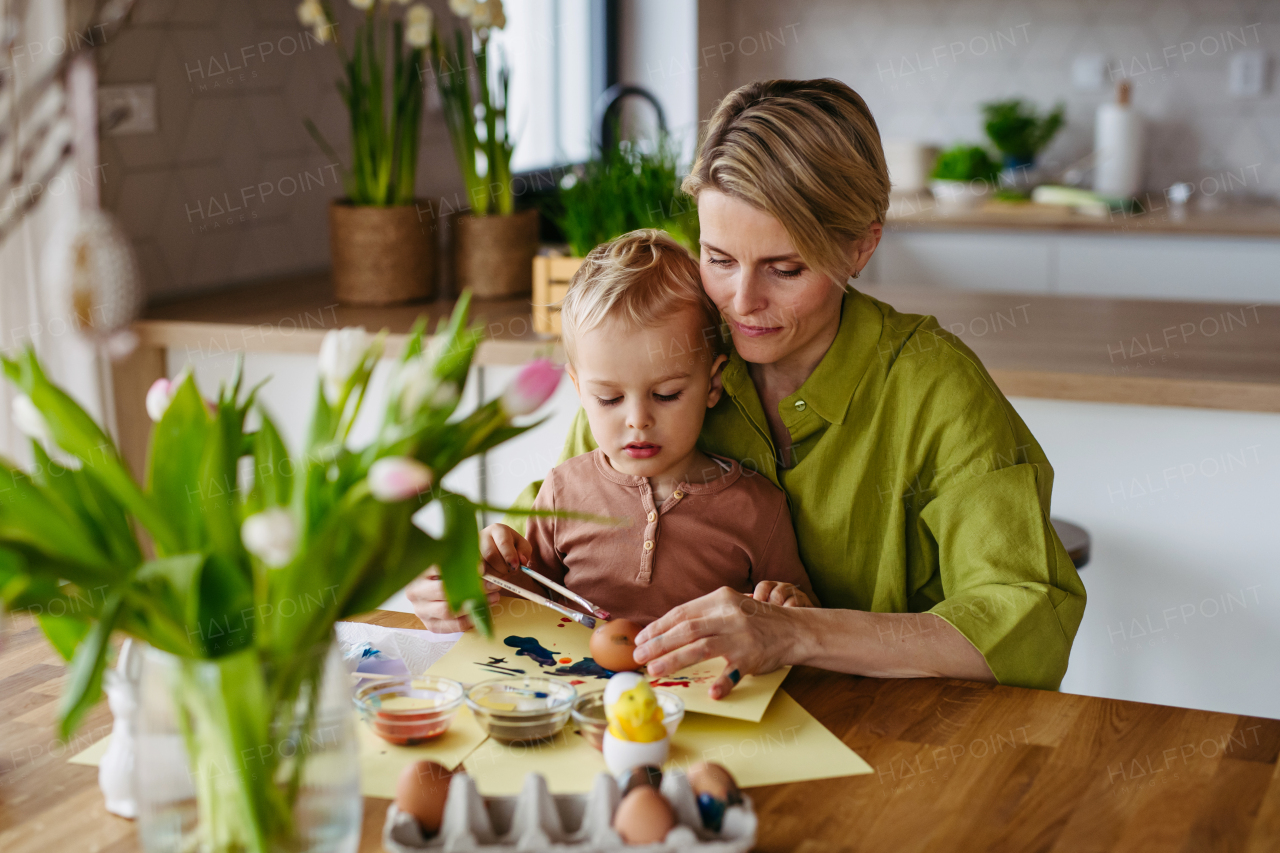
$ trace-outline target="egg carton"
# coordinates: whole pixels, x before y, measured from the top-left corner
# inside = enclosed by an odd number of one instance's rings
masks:
[[[605,772],[598,775],[590,794],[551,794],[541,774],[528,773],[519,796],[482,797],[468,774],[456,773],[450,783],[440,833],[426,839],[416,820],[393,804],[388,809],[383,834],[383,847],[389,853],[417,853],[421,851],[443,851],[447,853],[541,851],[588,853],[619,851],[654,853],[747,853],[756,839],[757,819],[749,798],[726,809],[720,833],[703,828],[694,793],[684,773],[674,771],[664,774],[660,790],[673,808],[677,822],[663,841],[645,845],[626,845],[611,824],[621,798],[617,781]]]

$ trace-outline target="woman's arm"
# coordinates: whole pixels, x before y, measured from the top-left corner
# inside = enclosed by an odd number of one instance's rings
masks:
[[[639,633],[635,659],[648,665],[650,676],[669,675],[692,664],[721,655],[729,662],[708,692],[714,699],[725,697],[741,675],[769,672],[783,665],[809,665],[835,671],[878,677],[943,677],[992,682],[996,680],[982,655],[958,630],[938,615],[881,613],[836,609],[785,608],[763,603],[725,587],[674,609]]]

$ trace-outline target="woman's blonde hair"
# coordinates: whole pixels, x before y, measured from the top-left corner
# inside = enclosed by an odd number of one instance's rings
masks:
[[[595,328],[610,318],[620,319],[637,329],[651,327],[682,309],[694,309],[699,313],[701,341],[693,343],[711,354],[721,351],[722,335],[718,310],[702,288],[698,263],[687,250],[665,232],[657,229],[638,229],[598,246],[590,252],[572,278],[566,295],[559,304],[564,344],[572,362],[575,336]],[[691,342],[680,342],[686,350]]]
[[[890,182],[877,126],[863,99],[847,85],[832,78],[808,80],[772,80],[747,84],[725,96],[707,125],[694,166],[682,184],[683,191],[694,196],[708,187],[742,200],[779,219],[805,262],[843,286],[850,273],[849,246],[864,237],[872,223],[883,222],[888,207]]]

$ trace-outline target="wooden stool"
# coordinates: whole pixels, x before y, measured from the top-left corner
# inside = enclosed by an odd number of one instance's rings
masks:
[[[1089,533],[1083,528],[1075,524],[1054,517],[1051,521],[1057,534],[1077,569],[1081,569],[1090,561],[1091,539]]]

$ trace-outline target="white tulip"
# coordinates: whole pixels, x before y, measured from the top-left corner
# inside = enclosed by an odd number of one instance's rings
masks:
[[[242,525],[241,536],[246,549],[269,567],[276,568],[287,565],[293,557],[298,543],[298,526],[292,514],[282,507],[275,507],[247,517]]]
[[[350,0],[352,6],[360,10],[368,10],[373,4],[374,0]]]
[[[316,40],[323,44],[330,42],[332,38],[333,25],[326,23],[322,23],[316,25],[313,31],[313,35]]]
[[[425,403],[435,408],[440,408],[454,403],[460,396],[457,384],[450,381],[441,381],[434,371],[434,361],[430,355],[419,355],[409,359],[401,367],[396,379],[393,393],[399,396],[399,415],[401,420],[409,420]]]
[[[370,491],[376,500],[385,503],[399,502],[408,499],[429,489],[433,480],[432,472],[428,467],[415,459],[408,457],[385,457],[375,461],[370,467],[367,477]]]
[[[13,422],[27,437],[40,442],[48,447],[56,446],[52,432],[45,418],[28,395],[23,394],[15,397],[11,405]]]
[[[326,333],[321,345],[319,356],[319,371],[323,384],[325,398],[331,406],[338,403],[349,380],[365,359],[371,343],[371,336],[361,327],[348,327],[338,330],[332,330]]]
[[[449,8],[456,16],[464,18],[470,18],[476,4],[475,0],[449,0]]]

